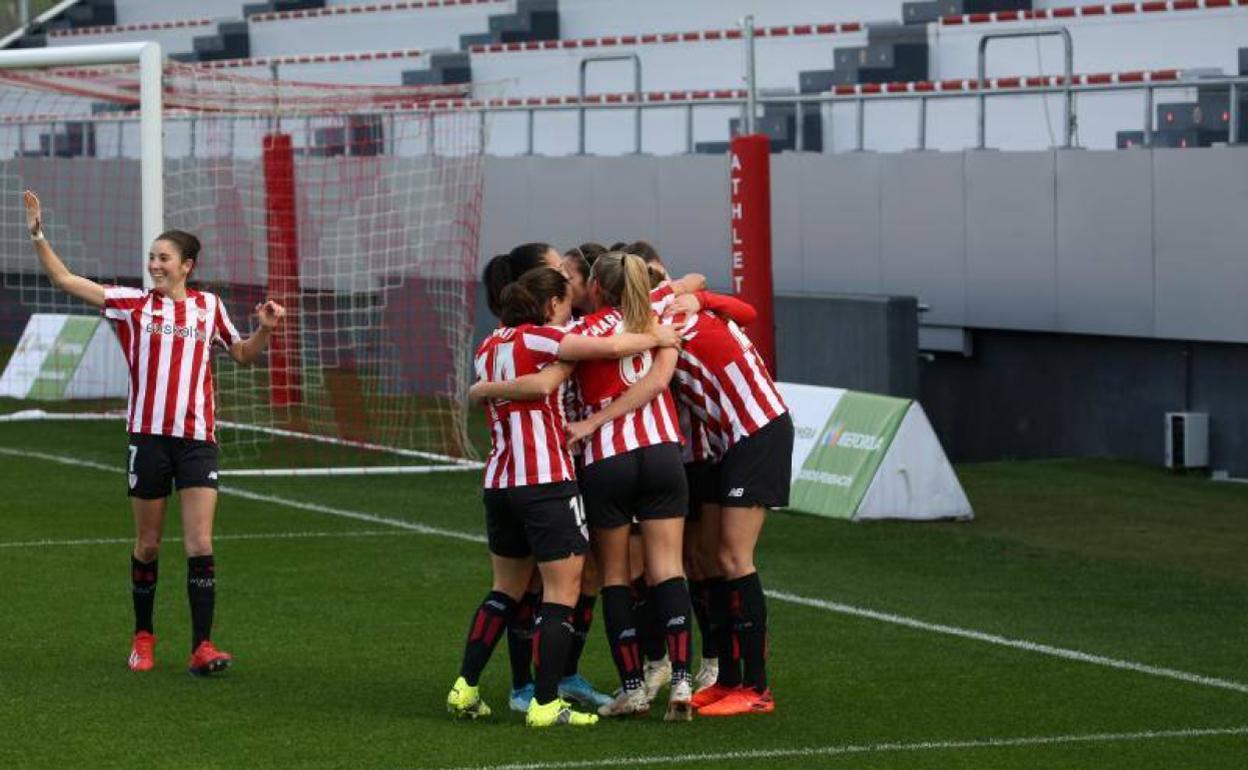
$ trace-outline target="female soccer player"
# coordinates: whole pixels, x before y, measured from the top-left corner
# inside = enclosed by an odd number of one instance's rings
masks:
[[[684,561],[694,612],[702,642],[702,661],[694,683],[699,691],[714,683],[718,677],[716,635],[710,628],[710,596],[714,585],[724,581],[718,566],[718,525],[702,527],[702,511],[712,508],[711,515],[718,516],[718,464],[722,454],[716,434],[690,413],[687,405],[677,400],[677,406],[682,435],[686,438],[682,451],[690,501],[683,539]],[[652,699],[671,677],[671,666],[664,648],[663,634],[654,615],[654,600],[644,578],[644,561],[639,537],[635,535],[630,540],[635,604],[645,661],[644,676],[648,696]],[[664,311],[667,317],[679,313],[695,313],[701,308],[742,325],[751,324],[758,316],[753,307],[735,298],[705,291],[672,296]],[[612,419],[641,405],[642,393],[657,386],[652,372],[597,416],[597,420]],[[650,274],[652,287],[656,289],[668,278],[668,271],[656,249],[648,242],[639,240],[628,245],[625,250],[642,258]],[[569,425],[574,447],[598,423],[586,422]]]
[[[694,418],[705,424],[723,453],[718,468],[717,507],[705,506],[702,524],[704,537],[718,544],[717,562],[725,580],[711,583],[711,627],[718,629],[716,647],[719,654],[717,683],[696,693],[692,703],[701,717],[773,712],[774,703],[766,676],[767,618],[765,598],[753,557],[768,508],[788,505],[794,429],[790,414],[754,346],[736,324],[705,311],[696,311],[671,317],[683,340],[676,371],[678,397],[688,406]]]
[[[552,387],[541,399],[530,401],[493,401],[487,406],[493,445],[485,472],[487,529],[494,577],[493,588],[475,613],[469,632],[461,673],[447,698],[448,709],[455,715],[474,718],[491,713],[479,696],[479,676],[530,579],[535,558],[541,572],[543,597],[536,624],[537,680],[525,722],[534,728],[562,724],[585,725],[596,723],[598,716],[576,713],[557,693],[573,638],[572,613],[580,591],[583,557],[588,548],[580,499],[564,434],[564,421],[558,393]],[[566,333],[561,327],[572,316],[568,279],[555,269],[531,269],[501,291],[497,301],[503,324],[478,349],[475,361],[478,378],[487,382],[503,382],[556,365],[565,379],[571,370],[558,361],[600,357],[620,358],[651,349],[663,341],[649,330],[602,339]],[[672,345],[676,336],[663,333],[663,340]]]
[[[542,594],[540,573],[534,569],[531,582],[510,618],[506,631],[513,689],[507,702],[512,710],[526,714],[533,697],[534,683],[532,672],[532,642]],[[557,251],[547,243],[533,242],[519,245],[506,253],[495,256],[484,268],[482,279],[487,291],[487,300],[492,313],[498,318],[502,308],[502,292],[524,274],[540,267],[562,268],[562,261]],[[565,677],[560,683],[560,696],[583,704],[597,706],[610,698],[596,690],[579,672],[579,661],[593,616],[593,599],[582,596],[576,603],[575,624],[576,634]],[[566,399],[575,401],[574,387],[564,388]],[[586,248],[592,248],[593,244],[586,244]]]
[[[179,493],[188,566],[187,586],[192,622],[190,673],[201,676],[228,669],[233,657],[215,647],[210,638],[215,604],[215,571],[212,532],[217,496],[217,451],[214,428],[214,394],[210,356],[212,344],[220,344],[239,364],[255,363],[286,310],[269,300],[255,307],[261,327],[247,339],[241,339],[218,296],[187,287],[187,282],[200,258],[200,243],[194,235],[176,230],[164,231],[153,243],[147,259],[153,290],[101,285],[68,270],[43,235],[40,200],[29,190],[23,196],[30,235],[40,264],[55,287],[100,309],[114,325],[129,367],[128,423],[128,482],[136,533],[131,562],[135,631],[128,664],[132,671],[149,671],[154,665],[153,607],[167,500],[174,485]]]

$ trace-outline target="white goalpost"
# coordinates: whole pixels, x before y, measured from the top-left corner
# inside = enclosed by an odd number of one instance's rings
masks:
[[[257,300],[272,297],[291,311],[273,340],[266,364],[247,370],[220,356],[215,364],[223,475],[329,475],[437,472],[481,468],[467,431],[464,395],[469,381],[484,136],[476,115],[464,111],[461,87],[354,86],[278,81],[263,73],[241,74],[164,60],[156,42],[0,52],[0,176],[9,180],[0,209],[2,220],[0,351],[25,344],[17,335],[35,314],[81,318],[89,313],[51,288],[28,253],[18,193],[26,187],[40,192],[45,202],[45,232],[73,270],[103,282],[147,287],[146,248],[166,227],[193,231],[205,245],[193,281],[221,296],[241,330]],[[65,352],[85,346],[53,331],[28,378],[105,378]],[[60,414],[117,418],[95,401],[66,408],[64,390],[34,390],[14,419],[58,419]],[[48,373],[53,359],[71,371]]]

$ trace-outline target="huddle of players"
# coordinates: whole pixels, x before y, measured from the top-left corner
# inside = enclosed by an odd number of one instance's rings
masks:
[[[666,720],[771,712],[775,707],[766,678],[766,604],[753,556],[767,508],[787,505],[793,423],[761,359],[739,327],[754,321],[754,309],[735,299],[705,292],[705,279],[695,274],[672,280],[652,246],[639,242],[606,248],[588,243],[561,256],[547,244],[524,244],[490,261],[483,274],[491,309],[502,323],[477,349],[472,399],[486,401],[493,446],[485,472],[484,499],[494,584],[471,620],[461,672],[446,701],[453,715],[472,718],[490,714],[477,688],[481,672],[504,632],[508,636],[513,675],[512,709],[524,711],[529,726],[590,725],[602,717],[646,713],[662,685],[671,682]],[[576,672],[600,588],[606,632],[621,685],[612,698],[597,692]],[[702,670],[692,675],[690,617],[696,616],[702,637]],[[569,701],[597,708],[597,715],[574,710]]]

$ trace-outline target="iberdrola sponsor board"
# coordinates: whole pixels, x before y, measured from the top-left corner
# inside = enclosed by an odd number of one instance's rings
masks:
[[[822,516],[857,520],[885,518],[908,519],[967,519],[973,516],[969,503],[921,406],[912,400],[833,388],[777,383],[792,413],[796,428],[790,509]]]
[[[851,391],[841,396],[792,484],[791,505],[794,509],[840,518],[853,518],[909,405],[907,400]]]

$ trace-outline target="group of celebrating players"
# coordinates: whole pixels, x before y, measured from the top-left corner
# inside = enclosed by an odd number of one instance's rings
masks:
[[[507,635],[512,673],[511,709],[524,712],[528,726],[593,725],[602,716],[646,714],[662,686],[671,685],[666,720],[772,712],[775,706],[767,680],[767,609],[753,554],[769,507],[787,506],[794,431],[792,420],[759,354],[740,328],[756,318],[749,304],[705,291],[705,279],[695,273],[673,280],[653,247],[641,241],[610,248],[586,243],[562,256],[547,244],[528,242],[490,260],[482,274],[491,310],[501,323],[477,349],[471,399],[486,402],[493,445],[485,467],[484,499],[493,585],[471,620],[460,673],[446,701],[455,716],[475,718],[490,714],[477,685],[496,644]],[[55,287],[98,308],[114,325],[129,368],[127,477],[136,536],[130,560],[135,626],[128,666],[141,673],[155,666],[153,609],[167,500],[176,485],[181,501],[192,631],[190,673],[203,676],[227,669],[233,658],[212,644],[216,568],[212,542],[218,483],[211,348],[218,345],[243,364],[257,362],[286,310],[270,300],[256,306],[260,327],[246,339],[234,328],[219,297],[186,285],[201,257],[198,238],[176,229],[158,235],[148,255],[151,290],[103,285],[69,271],[44,236],[41,202],[28,190],[23,197],[36,258]],[[597,691],[577,672],[599,593],[619,687],[612,697]],[[692,674],[692,615],[701,633],[701,669]]]
[[[526,243],[492,259],[482,273],[490,309],[501,323],[477,348],[471,399],[486,403],[492,440],[484,481],[484,500],[493,585],[471,619],[459,676],[447,697],[447,709],[457,717],[475,718],[491,714],[480,693],[479,679],[499,639],[507,635],[513,684],[509,705],[533,727],[595,724],[599,717],[646,714],[662,686],[671,684],[665,720],[772,712],[775,704],[767,682],[767,609],[753,554],[769,507],[787,506],[794,430],[791,417],[759,354],[740,328],[756,318],[749,304],[705,291],[705,279],[695,273],[673,280],[653,246],[642,241],[610,247],[586,243],[562,255],[545,243]],[[577,672],[599,592],[610,651],[620,682],[613,697],[598,692]],[[693,676],[691,615],[702,637],[702,668]]]

